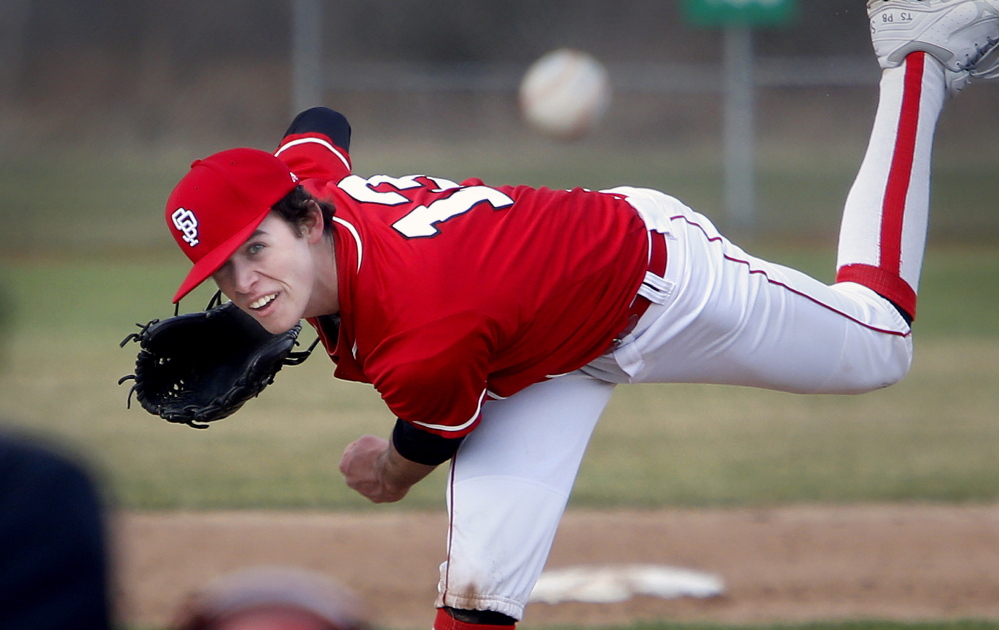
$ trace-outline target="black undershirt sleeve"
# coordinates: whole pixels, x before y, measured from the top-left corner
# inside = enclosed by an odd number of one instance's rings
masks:
[[[392,436],[392,442],[397,452],[407,460],[426,465],[436,466],[448,460],[454,455],[464,438],[446,438],[421,430],[398,418]]]
[[[338,112],[324,107],[313,107],[302,112],[296,116],[285,133],[285,137],[292,134],[315,133],[321,133],[330,138],[337,147],[349,151],[351,135],[351,128],[345,116]]]

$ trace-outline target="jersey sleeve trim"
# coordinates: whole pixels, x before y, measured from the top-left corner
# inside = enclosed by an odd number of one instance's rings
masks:
[[[347,157],[332,144],[319,138],[300,138],[281,145],[274,155],[279,156],[284,151],[292,147],[308,143],[313,143],[318,144],[331,152],[341,161],[349,173],[351,167]]]
[[[412,424],[428,429],[445,433],[458,433],[470,428],[476,423],[480,415],[483,401],[486,395],[487,391],[483,390],[479,397],[477,406],[475,411],[471,418],[462,424],[454,426],[413,421]]]

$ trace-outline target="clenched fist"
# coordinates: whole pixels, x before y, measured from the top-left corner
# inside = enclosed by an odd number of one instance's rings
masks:
[[[364,435],[346,447],[340,461],[339,468],[348,486],[375,503],[395,502],[401,500],[415,483],[427,476],[435,467],[413,462],[401,457],[388,440],[372,435]]]

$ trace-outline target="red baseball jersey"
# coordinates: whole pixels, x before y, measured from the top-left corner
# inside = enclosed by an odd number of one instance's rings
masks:
[[[397,417],[432,433],[453,438],[465,435],[475,427],[483,404],[490,398],[504,398],[547,378],[576,370],[606,351],[626,324],[628,311],[648,266],[647,228],[635,210],[621,196],[579,189],[555,190],[505,186],[491,187],[474,178],[460,183],[421,175],[399,177],[350,175],[350,156],[319,133],[287,136],[277,152],[316,197],[334,204],[334,245],[339,283],[340,325],[335,340],[312,320],[335,363],[337,378],[371,383]]]

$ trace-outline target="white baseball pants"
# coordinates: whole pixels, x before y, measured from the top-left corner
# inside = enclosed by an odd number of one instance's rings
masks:
[[[944,101],[944,76],[939,64],[917,52],[902,67],[885,71],[870,146],[846,205],[840,237],[838,283],[827,286],[799,272],[748,255],[719,234],[709,220],[665,194],[645,189],[621,188],[651,229],[667,235],[668,263],[649,308],[632,333],[608,353],[577,372],[532,386],[507,399],[486,403],[480,426],[466,438],[451,464],[447,495],[450,522],[446,562],[442,563],[437,606],[497,611],[519,619],[543,567],[593,428],[618,383],[681,382],[741,385],[804,393],[858,393],[890,385],[903,377],[911,365],[912,347],[909,325],[883,294],[913,314],[927,223],[930,150],[933,130]]]

